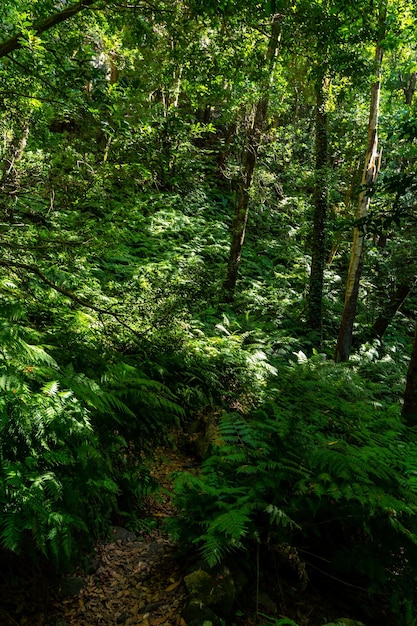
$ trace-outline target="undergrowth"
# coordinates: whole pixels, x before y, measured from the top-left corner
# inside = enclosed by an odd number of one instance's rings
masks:
[[[76,371],[66,355],[41,342],[43,336],[30,325],[19,307],[4,306],[0,323],[0,463],[0,536],[3,548],[9,552],[26,555],[33,563],[44,556],[59,570],[67,569],[100,536],[105,536],[109,531],[112,515],[131,516],[140,508],[141,499],[154,487],[147,468],[144,464],[141,455],[151,441],[166,441],[170,430],[183,412],[163,383],[151,379],[114,353],[108,362],[101,358],[87,364],[82,362],[83,349],[77,351],[77,363],[86,373]]]
[[[414,600],[414,573],[417,562],[417,446],[414,432],[406,429],[401,422],[398,405],[384,403],[377,385],[367,383],[351,368],[316,359],[278,366],[277,382],[269,384],[267,395],[261,403],[247,414],[228,412],[221,417],[210,454],[203,463],[199,475],[183,473],[176,476],[176,502],[181,513],[172,530],[182,542],[198,546],[204,559],[212,565],[225,559],[230,552],[251,550],[252,545],[270,546],[287,544],[311,556],[306,559],[307,573],[317,568],[350,584],[359,584],[371,593],[383,593],[386,599],[394,597],[394,608],[400,616],[404,607]]]

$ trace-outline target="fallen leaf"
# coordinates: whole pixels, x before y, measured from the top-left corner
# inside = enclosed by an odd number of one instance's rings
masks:
[[[168,586],[165,590],[167,592],[169,592],[177,588],[180,584],[181,583],[181,579],[179,579],[179,580],[175,582]]]

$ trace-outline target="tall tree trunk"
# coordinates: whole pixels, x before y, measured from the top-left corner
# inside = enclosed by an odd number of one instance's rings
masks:
[[[376,49],[375,60],[377,79],[372,85],[368,129],[367,149],[361,183],[362,190],[359,196],[356,214],[356,221],[362,220],[367,216],[370,204],[370,190],[377,177],[380,164],[381,154],[378,155],[378,136],[377,132],[378,126],[382,68],[383,50],[381,43],[384,37],[386,13],[380,15],[380,26],[379,39]],[[345,293],[345,298],[342,318],[336,345],[335,358],[336,362],[348,360],[351,352],[353,328],[356,313],[360,282],[363,264],[364,246],[364,225],[355,227]]]
[[[307,324],[309,328],[316,331],[321,337],[322,325],[322,305],[325,259],[325,227],[327,211],[327,164],[328,144],[326,98],[326,78],[322,76],[316,84],[315,144],[315,173],[314,206],[311,267],[307,317]]]
[[[16,167],[19,162],[22,158],[26,147],[30,128],[29,121],[24,121],[22,126],[16,132],[7,149],[7,153],[3,159],[0,170],[0,208],[6,220],[13,222],[14,216],[13,206],[20,183],[18,171]]]
[[[224,141],[223,148],[218,158],[218,172],[221,178],[225,178],[225,174],[224,170],[230,147],[233,137],[236,131],[236,123],[232,123],[226,131],[226,135]]]
[[[416,90],[417,72],[413,72],[410,76],[407,84],[403,83],[402,77],[400,74],[400,79],[405,98],[406,105],[411,106],[415,91]]]
[[[394,294],[385,305],[382,311],[373,325],[371,331],[371,335],[376,338],[382,338],[392,320],[403,304],[406,299],[417,283],[417,275],[410,275],[409,271],[407,279],[402,282],[397,288]],[[416,88],[417,71],[410,75],[407,83],[404,83],[400,73],[400,78],[405,98],[405,104],[411,107]],[[399,206],[401,194],[397,191],[393,206],[394,210]],[[401,159],[400,171],[403,173],[410,160]],[[408,265],[409,260],[404,257],[404,265]]]
[[[266,117],[268,101],[267,95],[259,100],[255,108],[253,119],[253,123],[249,133],[248,144],[244,157],[242,179],[237,187],[234,206],[234,210],[232,226],[232,238],[230,247],[226,278],[223,285],[228,300],[231,301],[234,294],[245,236],[249,210],[249,193],[252,183],[262,131],[264,121]]]
[[[280,24],[278,15],[274,15],[272,20],[271,33],[266,58],[269,75],[261,86],[262,95],[254,108],[251,126],[248,133],[247,144],[243,159],[243,165],[242,178],[237,187],[234,208],[232,227],[232,238],[230,247],[226,278],[223,284],[227,301],[233,300],[246,230],[249,208],[249,192],[253,179],[257,157],[262,135],[263,128],[267,113],[270,87],[280,35]]]
[[[413,342],[412,351],[409,363],[405,392],[404,391],[402,415],[408,427],[417,426],[417,323],[416,326]]]

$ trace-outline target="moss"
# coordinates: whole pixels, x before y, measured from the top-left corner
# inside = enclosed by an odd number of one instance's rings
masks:
[[[229,570],[224,566],[221,570],[211,574],[201,569],[196,570],[184,577],[184,580],[190,596],[197,598],[207,606],[211,607],[218,613],[222,615],[228,615],[232,609],[236,592],[234,582]]]

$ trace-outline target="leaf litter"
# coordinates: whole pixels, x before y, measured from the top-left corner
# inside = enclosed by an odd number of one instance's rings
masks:
[[[156,527],[144,531],[137,535],[121,527],[112,527],[113,538],[109,541],[98,543],[90,560],[90,573],[79,570],[70,578],[75,584],[75,590],[66,594],[61,587],[50,599],[49,605],[41,610],[32,604],[26,593],[19,593],[22,597],[18,611],[6,611],[0,599],[0,621],[3,626],[118,626],[187,626],[181,615],[186,598],[186,592],[183,578],[186,573],[186,563],[179,561],[177,546],[160,527],[162,519],[176,515],[170,496],[171,484],[169,477],[171,473],[193,465],[195,461],[173,450],[160,449],[155,452],[152,473],[162,489],[159,494],[146,497],[144,504],[144,512],[147,517],[154,520]]]

